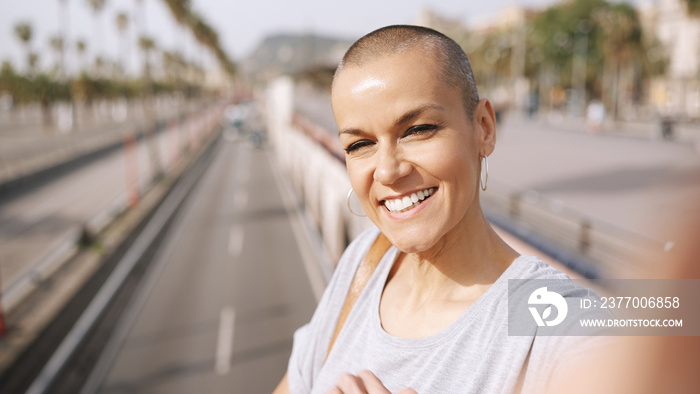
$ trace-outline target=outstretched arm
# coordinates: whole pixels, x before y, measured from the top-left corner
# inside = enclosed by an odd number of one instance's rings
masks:
[[[286,372],[284,376],[278,385],[273,392],[273,394],[289,394],[290,392],[287,375]]]

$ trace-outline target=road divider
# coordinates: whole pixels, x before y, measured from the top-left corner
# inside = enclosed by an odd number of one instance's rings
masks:
[[[231,366],[231,359],[233,346],[236,311],[230,306],[226,306],[221,311],[220,316],[219,329],[217,339],[217,346],[215,354],[215,370],[218,375],[226,375],[230,372]]]
[[[242,228],[240,225],[236,225],[231,228],[229,234],[228,249],[231,257],[238,257],[242,251],[244,243],[244,233]]]

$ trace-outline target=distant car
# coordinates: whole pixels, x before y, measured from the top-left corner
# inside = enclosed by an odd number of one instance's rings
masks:
[[[225,110],[224,115],[224,121],[226,128],[224,132],[224,137],[226,141],[231,142],[248,141],[253,147],[262,148],[267,138],[264,128],[261,128],[258,110],[255,101],[245,101],[235,105],[228,106]]]
[[[236,128],[241,128],[252,114],[254,110],[254,102],[243,102],[236,105],[232,105],[227,107],[224,114],[227,124]]]

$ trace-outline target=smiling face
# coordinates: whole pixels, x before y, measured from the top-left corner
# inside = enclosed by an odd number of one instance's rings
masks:
[[[469,232],[470,222],[481,215],[478,199],[479,167],[480,156],[489,155],[493,149],[493,113],[488,102],[484,99],[475,110],[474,121],[466,114],[459,89],[443,82],[438,75],[438,66],[425,51],[413,49],[396,54],[381,57],[363,65],[344,68],[335,79],[331,97],[335,116],[340,132],[341,142],[346,150],[346,162],[351,184],[368,216],[399,250],[409,253],[426,251],[451,237]]]

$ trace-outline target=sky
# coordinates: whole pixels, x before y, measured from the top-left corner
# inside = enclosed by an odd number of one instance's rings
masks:
[[[428,8],[441,15],[471,23],[494,16],[503,8],[512,5],[540,8],[556,2],[556,0],[498,0],[476,1],[454,0],[360,0],[345,1],[325,0],[255,0],[246,2],[231,0],[192,0],[193,7],[218,31],[225,50],[235,59],[245,58],[269,33],[313,33],[350,39],[358,38],[368,32],[385,25],[413,23],[422,10]],[[73,43],[79,39],[86,40],[89,54],[97,53],[112,60],[127,59],[129,69],[135,69],[138,62],[137,49],[119,38],[115,21],[117,13],[124,12],[130,15],[131,23],[129,34],[133,41],[138,36],[136,24],[143,26],[144,21],[133,20],[138,1],[134,0],[109,0],[96,25],[86,0],[67,0],[68,11],[63,14],[68,22],[68,42]],[[54,58],[49,45],[50,38],[60,32],[61,13],[58,0],[0,0],[0,61],[10,60],[17,68],[23,68],[25,63],[24,50],[14,33],[14,26],[19,22],[30,22],[34,29],[33,49],[40,54],[42,66],[53,64]],[[160,47],[171,50],[179,48],[191,56],[197,54],[193,40],[179,29],[161,0],[142,0],[145,11],[145,28],[149,36],[153,36]],[[76,68],[78,60],[73,48],[67,56],[68,68]],[[639,3],[646,0],[630,0]]]

